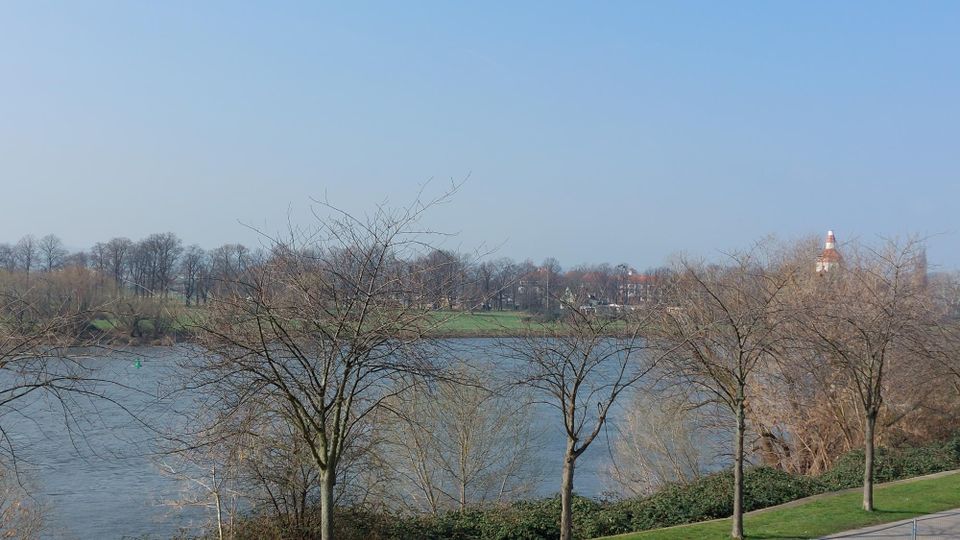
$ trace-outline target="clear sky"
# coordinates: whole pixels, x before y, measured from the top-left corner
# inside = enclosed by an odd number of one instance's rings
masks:
[[[502,244],[497,254],[519,258],[557,257],[567,267],[584,262],[627,262],[641,268],[660,263],[677,250],[706,254],[737,247],[770,233],[786,238],[836,229],[839,240],[910,233],[931,234],[930,263],[960,269],[960,2],[625,2],[621,3],[495,2],[284,3],[280,2],[22,2],[0,2],[0,242],[53,232],[77,249],[119,234],[136,239],[152,232],[175,231],[188,242],[210,247],[229,241],[256,242],[241,222],[270,229],[282,225],[289,209],[300,220],[314,195],[359,212],[382,200],[404,202],[430,177],[436,192],[448,181],[470,177],[454,202],[431,214],[434,228],[459,233],[455,245]]]

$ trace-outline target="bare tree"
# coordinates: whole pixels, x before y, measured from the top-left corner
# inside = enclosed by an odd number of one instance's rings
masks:
[[[472,271],[470,291],[468,295],[467,306],[468,309],[491,309],[490,303],[495,295],[494,284],[494,276],[496,269],[495,263],[489,261],[485,261],[477,265],[468,266],[468,271]]]
[[[180,268],[180,272],[184,297],[186,306],[190,306],[192,298],[198,304],[202,295],[202,290],[205,281],[204,277],[208,270],[208,256],[199,246],[193,245],[186,249],[182,257]]]
[[[537,471],[533,454],[538,444],[537,434],[531,425],[529,402],[516,388],[493,390],[488,388],[496,378],[491,369],[472,370],[461,366],[453,371],[454,376],[393,399],[386,415],[380,423],[384,428],[382,450],[386,455],[383,460],[396,478],[395,484],[400,488],[397,496],[403,507],[417,511],[428,511],[435,514],[454,508],[462,512],[469,507],[515,499],[529,493],[536,484]]]
[[[651,336],[663,349],[671,351],[664,364],[669,377],[692,388],[695,394],[704,400],[711,400],[727,408],[735,420],[734,441],[734,468],[732,538],[743,539],[743,488],[744,442],[746,427],[747,390],[760,368],[778,354],[784,339],[779,330],[792,312],[785,300],[786,291],[795,272],[793,268],[778,268],[776,262],[764,260],[760,250],[754,252],[728,255],[727,265],[710,265],[681,259],[674,278],[672,305],[661,312],[663,316]]]
[[[61,267],[68,253],[64,247],[60,238],[52,234],[41,237],[37,244],[39,253],[43,267],[45,272],[50,272]]]
[[[106,270],[113,279],[117,291],[121,290],[129,268],[129,261],[133,248],[133,242],[126,238],[114,238],[107,242],[105,248]]]
[[[516,265],[510,258],[500,258],[489,263],[492,271],[491,300],[495,309],[499,311],[506,309],[515,309],[516,305],[516,296],[517,276]]]
[[[280,419],[273,419],[268,416],[262,416],[257,431],[257,440],[244,464],[244,478],[249,487],[250,499],[260,508],[266,508],[285,530],[307,531],[316,529],[315,514],[312,510],[321,498],[322,485],[321,474],[316,466],[309,449],[293,425]],[[337,473],[340,477],[336,484],[333,495],[335,503],[345,484],[343,472],[350,465],[348,445],[340,459]]]
[[[14,248],[14,252],[17,263],[17,267],[22,270],[29,276],[32,269],[34,269],[39,255],[38,245],[36,239],[31,235],[27,235],[20,239]]]
[[[0,276],[0,455],[0,526],[9,528],[11,523],[19,523],[11,535],[20,538],[28,538],[34,535],[40,518],[19,486],[21,452],[30,450],[17,445],[16,431],[30,415],[30,405],[40,400],[59,410],[71,438],[66,444],[75,443],[82,433],[79,427],[86,404],[95,399],[99,404],[114,403],[120,411],[125,408],[109,398],[109,387],[112,383],[99,378],[95,369],[84,364],[82,354],[88,347],[96,345],[94,338],[89,338],[84,332],[91,313],[96,312],[96,305],[91,306],[82,282],[72,280],[71,271],[55,277],[60,281],[48,283],[49,276],[32,279],[28,284],[26,275]],[[85,270],[77,269],[80,279]]]
[[[36,500],[31,497],[24,485],[23,479],[11,474],[5,468],[0,470],[0,538],[16,538],[22,540],[38,539],[43,531],[44,509]]]
[[[226,418],[254,402],[294,428],[297,438],[307,450],[320,477],[321,534],[325,540],[333,537],[334,488],[342,459],[361,423],[385,401],[408,387],[410,377],[431,372],[429,359],[420,354],[425,331],[437,321],[427,312],[402,303],[405,282],[389,270],[401,260],[411,260],[423,253],[428,239],[415,223],[430,205],[419,201],[400,211],[381,208],[371,216],[361,219],[323,204],[331,216],[320,219],[318,227],[313,231],[292,230],[286,240],[274,239],[269,259],[244,273],[225,294],[210,299],[210,314],[198,324],[202,345],[208,353],[196,367],[196,382],[215,396]]]
[[[8,272],[12,272],[16,270],[17,264],[16,252],[14,247],[6,243],[0,243],[0,268]]]
[[[819,357],[838,367],[844,375],[843,379],[857,396],[864,420],[863,439],[865,458],[863,493],[863,509],[873,511],[874,451],[877,419],[883,407],[885,378],[897,363],[921,360],[926,357],[924,343],[934,325],[932,300],[927,293],[923,243],[913,238],[904,242],[890,241],[879,250],[847,246],[843,267],[816,275],[803,304],[807,316],[797,319],[803,324],[809,344],[819,353]]]
[[[536,392],[538,400],[559,412],[566,438],[561,485],[561,540],[569,540],[573,537],[572,501],[577,460],[597,438],[607,421],[612,407],[625,390],[634,385],[650,372],[656,362],[647,356],[641,332],[646,330],[647,317],[608,318],[581,310],[578,302],[567,303],[554,299],[564,307],[561,323],[540,325],[527,330],[520,338],[501,340],[501,347],[522,366],[518,382]]]
[[[90,257],[88,253],[84,251],[78,251],[76,252],[68,253],[62,260],[61,265],[60,263],[61,268],[86,269],[90,266]]]
[[[668,392],[661,387],[637,390],[617,428],[617,436],[613,445],[613,461],[609,467],[611,479],[620,492],[635,496],[647,496],[666,485],[674,483],[685,484],[695,481],[710,471],[726,447],[718,443],[718,416],[712,408],[692,406],[688,396]]]
[[[249,249],[242,245],[238,244],[225,244],[209,251],[209,255],[211,270],[211,274],[214,280],[225,284],[236,280],[239,275],[244,271],[249,263],[250,253]]]
[[[165,434],[166,447],[156,461],[162,473],[179,481],[183,488],[177,497],[165,502],[175,508],[190,506],[209,509],[212,526],[219,538],[249,537],[249,533],[236,529],[239,510],[270,516],[274,519],[266,525],[271,535],[282,535],[281,531],[307,536],[316,530],[315,509],[321,486],[318,470],[306,445],[294,426],[265,406],[266,402],[252,399],[241,408],[209,408],[201,397],[197,397],[195,412],[188,421]],[[348,456],[341,461],[341,467],[350,460]]]
[[[540,268],[540,273],[542,277],[543,293],[543,309],[544,313],[549,314],[553,313],[553,308],[555,304],[559,308],[559,303],[555,299],[560,298],[562,290],[562,268],[558,260],[553,257],[548,257],[543,262]]]
[[[173,233],[159,233],[150,235],[138,243],[136,253],[138,266],[137,271],[139,290],[150,296],[157,295],[164,297],[168,295],[174,284],[176,265],[183,250],[181,240]]]
[[[213,515],[212,520],[215,526],[218,540],[233,538],[233,526],[239,510],[242,493],[239,483],[244,457],[243,447],[233,443],[243,436],[242,432],[232,437],[193,445],[162,454],[157,464],[162,474],[181,482],[182,488],[179,498],[164,502],[178,509],[189,506],[209,509]]]
[[[417,287],[420,303],[426,303],[435,309],[449,309],[460,308],[464,297],[464,286],[467,281],[466,273],[467,261],[463,255],[449,250],[434,249],[413,262],[415,281]],[[475,306],[465,306],[471,308]]]

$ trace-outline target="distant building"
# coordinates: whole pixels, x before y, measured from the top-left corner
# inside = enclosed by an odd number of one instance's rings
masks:
[[[637,273],[634,269],[629,269],[624,279],[619,285],[620,292],[624,304],[658,303],[663,300],[663,289],[662,276],[642,274]]]
[[[823,251],[816,261],[816,273],[826,272],[839,266],[842,260],[840,253],[836,250],[836,242],[833,230],[827,232],[825,247]]]

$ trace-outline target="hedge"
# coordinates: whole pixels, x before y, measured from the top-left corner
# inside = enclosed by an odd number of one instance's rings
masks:
[[[490,508],[473,509],[463,513],[452,512],[436,516],[409,516],[367,512],[361,509],[339,509],[335,519],[339,537],[348,540],[398,540],[412,538],[428,540],[536,540],[559,538],[560,497],[552,497]],[[589,538],[727,517],[732,514],[732,472],[728,470],[709,475],[691,484],[667,486],[651,496],[612,502],[601,502],[578,496],[574,499],[573,512],[575,537]],[[748,468],[744,477],[744,498],[746,511],[769,507],[823,492],[862,486],[864,462],[862,449],[843,455],[829,471],[818,477],[806,477],[767,467]],[[875,478],[878,483],[960,468],[960,433],[949,440],[922,446],[892,449],[877,448]],[[318,538],[314,531],[280,531],[273,526],[269,518],[250,518],[236,532],[239,539],[260,537],[265,534],[294,538]]]

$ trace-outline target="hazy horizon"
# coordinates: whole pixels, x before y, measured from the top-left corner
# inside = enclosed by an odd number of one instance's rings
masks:
[[[428,226],[457,235],[446,247],[500,246],[495,255],[538,261],[554,256],[567,268],[583,263],[626,262],[640,269],[661,264],[679,250],[706,255],[747,245],[769,234],[790,238],[836,231],[839,241],[911,234],[929,235],[931,269],[960,269],[955,202],[960,194],[958,172],[960,7],[957,3],[862,3],[791,5],[690,3],[678,4],[375,5],[323,6],[290,2],[285,9],[224,3],[135,4],[98,2],[80,5],[6,3],[0,9],[6,27],[0,41],[0,175],[5,204],[0,216],[0,242],[14,242],[25,234],[56,234],[75,249],[118,235],[137,239],[154,232],[174,231],[187,243],[210,247],[231,241],[256,245],[256,234],[241,223],[271,231],[282,228],[289,210],[296,221],[308,219],[308,197],[323,198],[359,214],[386,200],[403,205],[431,178],[431,193],[469,177],[453,201],[429,214]]]

